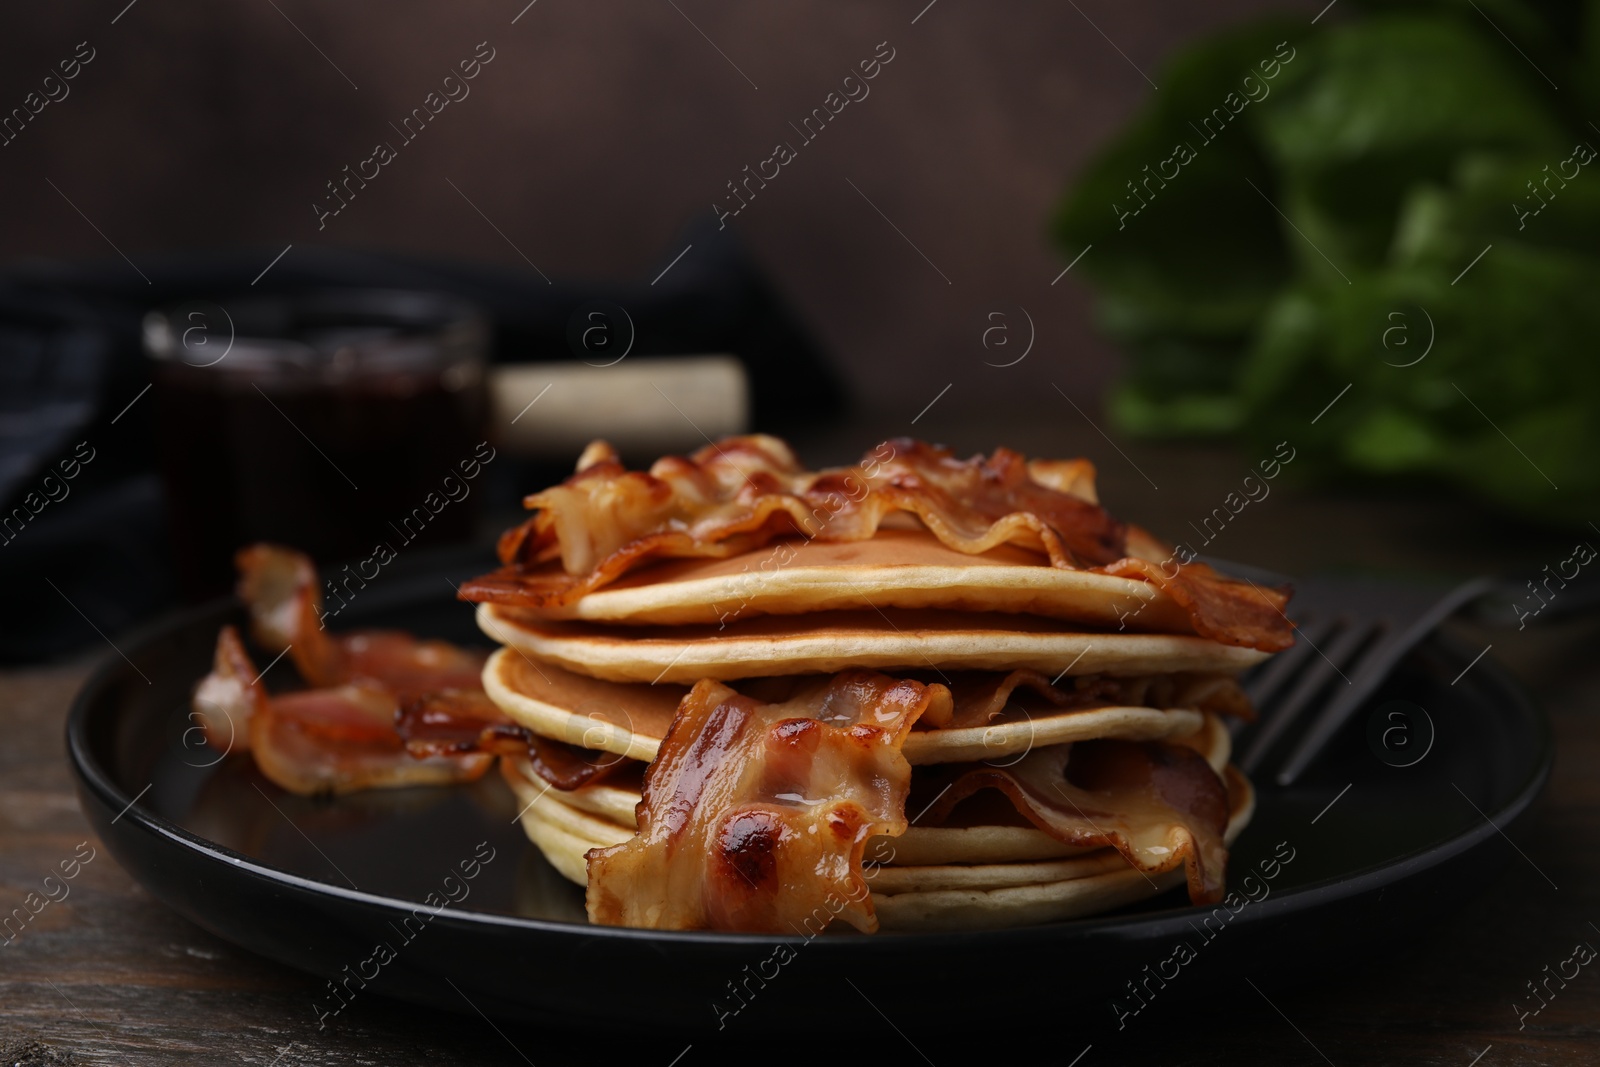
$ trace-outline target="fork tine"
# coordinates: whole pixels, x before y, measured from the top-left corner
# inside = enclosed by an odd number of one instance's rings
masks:
[[[1265,718],[1261,728],[1253,739],[1239,767],[1248,774],[1255,770],[1270,749],[1312,704],[1313,699],[1338,674],[1347,684],[1353,684],[1340,665],[1349,663],[1371,638],[1375,626],[1368,620],[1352,620],[1342,616],[1343,628],[1335,633],[1326,649],[1321,649],[1307,636],[1306,644],[1318,655],[1310,660],[1283,703]]]
[[[1288,756],[1276,776],[1278,785],[1291,785],[1321,751],[1328,741],[1388,676],[1399,660],[1445,620],[1466,604],[1493,589],[1493,582],[1485,577],[1468,581],[1454,588],[1418,618],[1402,633],[1389,633],[1369,651],[1355,669],[1356,677],[1353,684],[1329,702]]]
[[[1259,668],[1258,672],[1245,683],[1244,687],[1254,706],[1260,711],[1293,676],[1306,658],[1313,655],[1312,643],[1320,644],[1327,639],[1337,620],[1307,614],[1296,618],[1298,639],[1294,645],[1275,656]]]

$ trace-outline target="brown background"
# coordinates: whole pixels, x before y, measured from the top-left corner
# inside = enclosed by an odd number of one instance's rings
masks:
[[[539,0],[511,25],[526,0],[440,4],[263,0],[176,4],[160,0],[114,1],[14,7],[0,19],[0,112],[7,113],[84,39],[97,51],[62,102],[50,104],[0,156],[0,259],[114,257],[108,238],[140,267],[173,249],[259,247],[263,267],[286,245],[337,244],[526,265],[446,181],[453,181],[544,274],[566,278],[650,278],[678,252],[677,233],[777,142],[883,40],[897,51],[864,100],[845,109],[736,222],[870,404],[916,413],[947,381],[958,385],[940,403],[957,410],[1000,404],[1065,408],[1049,381],[1087,400],[1114,374],[1114,354],[1091,333],[1087,292],[1073,275],[1050,287],[1070,257],[1049,245],[1045,224],[1069,179],[1150,92],[1164,59],[1190,37],[1270,7],[1311,17],[1321,4],[1246,0],[1177,4],[938,1],[912,25],[927,0],[861,4]],[[329,179],[368,156],[396,123],[485,39],[497,52],[462,102],[451,104],[321,234],[311,207]],[[1034,319],[1039,340],[1029,359],[1012,369],[980,343],[990,311],[1004,311],[1020,343],[1022,306]],[[853,182],[931,260],[933,268],[847,182]],[[48,184],[76,203],[105,239]]]

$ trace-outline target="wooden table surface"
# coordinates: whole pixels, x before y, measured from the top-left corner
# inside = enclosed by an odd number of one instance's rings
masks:
[[[78,807],[62,741],[66,707],[92,665],[89,653],[75,662],[0,672],[0,914],[22,904],[63,861],[95,851],[59,901],[51,902],[11,942],[0,938],[0,1063],[219,1063],[298,1065],[479,1063],[512,1065],[618,1061],[664,1067],[733,1059],[808,1062],[840,1054],[828,1048],[826,1005],[794,1005],[807,1041],[705,1038],[692,1045],[625,1041],[612,1034],[553,1034],[373,999],[360,999],[320,1033],[310,1005],[322,980],[252,956],[194,926],[157,902],[116,865],[90,833]],[[1531,1004],[1525,985],[1569,957],[1576,942],[1600,942],[1600,622],[1579,620],[1541,627],[1466,629],[1528,685],[1553,720],[1559,755],[1550,789],[1528,817],[1494,846],[1508,850],[1509,863],[1488,881],[1460,886],[1469,902],[1399,954],[1378,954],[1364,970],[1260,997],[1155,1005],[1117,1048],[1093,1049],[1080,1064],[1427,1064],[1488,1067],[1600,1063],[1600,967],[1587,967],[1521,1028],[1513,1003]],[[1238,522],[1217,552],[1295,573],[1349,564],[1462,573],[1478,570],[1535,574],[1563,539],[1523,536],[1458,505],[1425,498],[1347,494],[1337,499],[1285,487]],[[1247,456],[1147,447],[1129,455],[1163,486],[1155,491],[1113,456],[1102,462],[1103,493],[1114,510],[1170,534],[1209,510],[1249,467]],[[1009,1020],[989,1041],[969,1047],[923,1040],[885,1025],[880,1039],[846,1053],[941,1066],[1004,1053],[1065,1066],[1082,1046],[1044,1020]],[[969,449],[1003,439],[1022,447],[1105,451],[1097,438],[1057,429],[968,425],[929,430]],[[620,1012],[636,992],[621,980],[613,1001]],[[952,1010],[959,1010],[959,991],[938,991]],[[999,968],[974,980],[1005,981]],[[837,458],[824,438],[822,459]]]

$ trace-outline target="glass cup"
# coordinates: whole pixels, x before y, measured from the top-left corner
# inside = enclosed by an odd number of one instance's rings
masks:
[[[379,290],[325,290],[296,295],[191,302],[146,315],[143,345],[152,362],[158,445],[177,571],[184,599],[199,600],[228,591],[234,582],[233,553],[248,542],[271,541],[304,550],[321,565],[368,560],[377,555],[468,539],[477,521],[481,467],[495,456],[485,439],[488,404],[485,367],[488,329],[484,314],[464,301],[437,294]]]

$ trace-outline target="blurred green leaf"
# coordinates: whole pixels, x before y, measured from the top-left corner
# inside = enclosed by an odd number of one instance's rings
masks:
[[[1082,267],[1100,291],[1101,324],[1130,352],[1129,370],[1107,399],[1117,426],[1145,436],[1232,434],[1264,445],[1291,439],[1304,457],[1296,470],[1313,477],[1434,477],[1527,515],[1558,522],[1588,521],[1600,508],[1600,363],[1590,354],[1600,323],[1600,131],[1581,115],[1600,52],[1600,1],[1563,3],[1478,0],[1473,3],[1369,3],[1367,16],[1305,31],[1265,22],[1200,43],[1170,63],[1141,115],[1085,171],[1055,219],[1054,233],[1070,255],[1093,243]],[[1149,173],[1187,136],[1195,156],[1164,184],[1144,185]],[[1252,70],[1260,83],[1244,107],[1228,97]],[[1545,74],[1572,84],[1566,97],[1545,82]],[[1277,56],[1274,77],[1265,80],[1260,60]]]
[[[1447,180],[1465,144],[1485,149],[1552,150],[1564,140],[1563,131],[1506,61],[1504,43],[1488,40],[1489,26],[1475,27],[1447,17],[1392,16],[1335,28],[1306,45],[1318,74],[1285,87],[1279,105],[1262,117],[1264,145],[1285,188],[1286,211],[1321,253],[1300,255],[1304,268],[1326,276],[1324,255],[1345,272],[1380,264],[1389,252],[1400,204],[1416,184]]]

